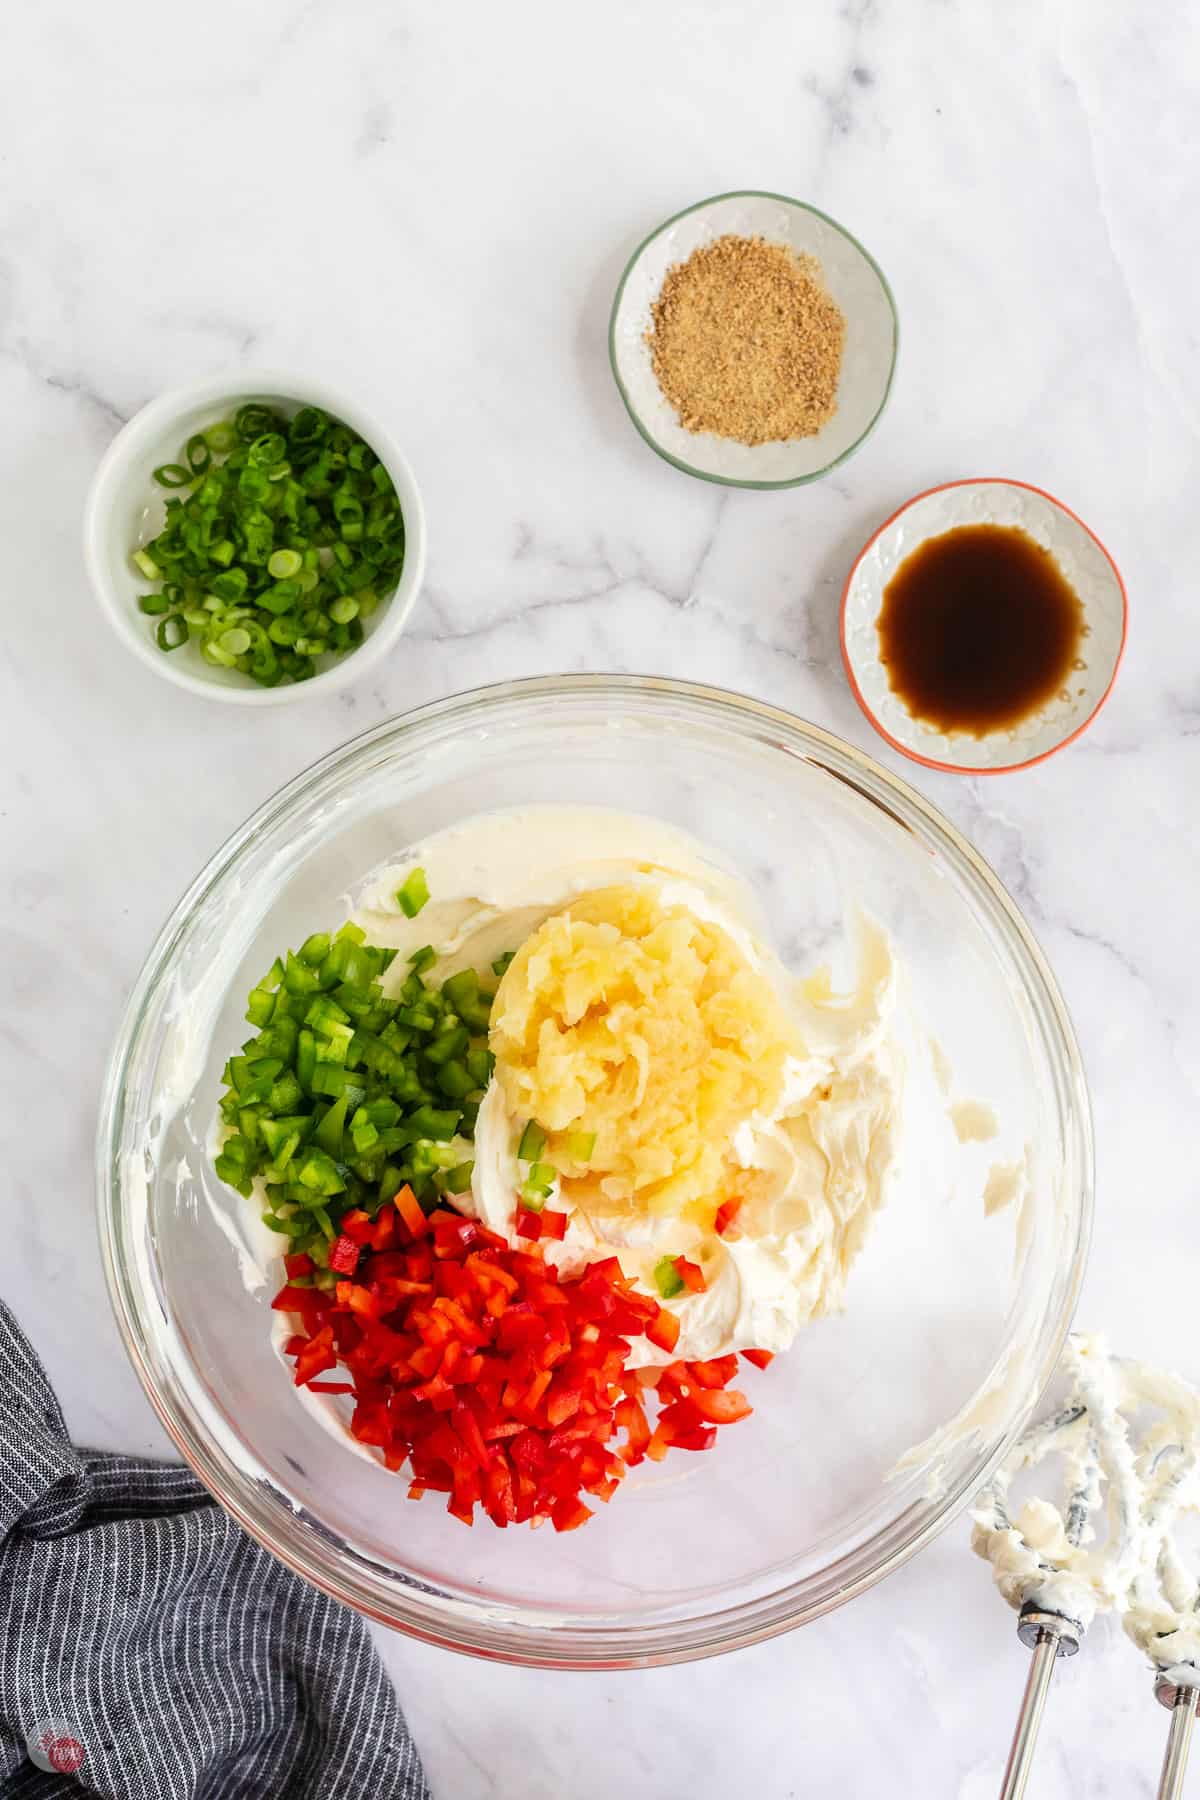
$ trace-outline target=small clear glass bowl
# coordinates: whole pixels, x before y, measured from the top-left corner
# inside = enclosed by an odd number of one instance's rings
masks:
[[[385,1623],[444,1646],[531,1665],[614,1668],[681,1661],[753,1643],[812,1619],[871,1586],[953,1519],[1006,1450],[1057,1361],[1082,1275],[1091,1209],[1091,1134],[1085,1084],[1071,1027],[1045,962],[1013,904],[975,852],[918,795],[856,750],[776,709],[720,691],[660,680],[578,676],[525,680],[451,698],[370,731],[290,784],[241,828],[202,871],[164,928],[136,985],[107,1074],[98,1139],[99,1233],[114,1306],[129,1353],[169,1434],[222,1504],[285,1563],[334,1596]],[[360,875],[432,832],[482,810],[541,802],[629,806],[691,831],[746,876],[783,954],[797,967],[825,961],[848,973],[850,920],[861,905],[891,931],[904,972],[906,1018],[921,1021],[912,1052],[910,1141],[898,1183],[851,1277],[845,1313],[810,1325],[766,1373],[746,1369],[754,1417],[722,1433],[714,1451],[634,1470],[621,1493],[581,1532],[465,1529],[432,1497],[409,1503],[403,1482],[332,1437],[298,1404],[269,1340],[271,1286],[239,1251],[246,1204],[214,1180],[208,1150],[224,1058],[245,1037],[244,996],[278,949],[338,920]],[[929,1033],[955,1069],[956,1092],[996,1106],[1001,1136],[952,1164],[927,1151],[919,1095],[938,1091],[924,1067]],[[989,1161],[1026,1153],[1032,1182],[1021,1216],[984,1218],[981,1194]]]

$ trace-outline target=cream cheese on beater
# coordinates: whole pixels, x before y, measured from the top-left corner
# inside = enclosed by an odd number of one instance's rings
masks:
[[[1071,1336],[1064,1357],[1071,1390],[1059,1412],[1027,1429],[1008,1464],[978,1496],[971,1546],[990,1563],[998,1589],[1009,1605],[1060,1613],[1086,1628],[1098,1611],[1117,1611],[1130,1640],[1177,1685],[1200,1686],[1200,1588],[1173,1541],[1181,1520],[1200,1511],[1200,1393],[1180,1378],[1110,1354],[1099,1337]],[[1013,1478],[1053,1454],[1062,1455],[1066,1504],[1035,1498],[1010,1517],[1007,1500]]]

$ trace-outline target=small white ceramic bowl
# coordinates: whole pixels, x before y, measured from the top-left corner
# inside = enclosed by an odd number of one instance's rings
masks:
[[[165,393],[144,407],[123,427],[105,452],[91,484],[84,513],[84,554],[89,576],[103,612],[123,644],[149,668],[176,685],[215,700],[251,707],[275,706],[327,694],[369,673],[391,651],[404,626],[422,581],[426,548],[425,520],[420,496],[407,461],[388,429],[354,399],[310,379],[277,372],[233,371]],[[306,681],[261,688],[238,670],[224,670],[206,662],[193,642],[167,654],[154,641],[155,620],[139,612],[138,598],[150,585],[131,562],[131,551],[161,529],[164,493],[151,474],[161,463],[177,461],[188,437],[228,416],[248,401],[264,402],[289,416],[305,405],[318,406],[360,434],[387,469],[395,485],[405,525],[405,559],[398,587],[364,625],[364,643]]]
[[[651,448],[681,471],[722,485],[763,489],[786,488],[816,480],[846,460],[866,439],[884,410],[893,381],[898,341],[898,322],[893,295],[881,270],[861,244],[831,218],[803,202],[768,192],[738,191],[702,201],[664,222],[636,250],[617,288],[610,324],[610,358],[617,385],[635,426]],[[834,415],[821,431],[810,437],[751,446],[684,428],[658,386],[646,338],[653,306],[669,267],[685,260],[698,248],[726,234],[763,237],[817,258],[828,290],[846,318],[846,337]]]
[[[1003,773],[1037,764],[1078,737],[1096,717],[1113,686],[1124,649],[1127,621],[1127,600],[1121,576],[1104,546],[1073,512],[1043,490],[1013,480],[981,478],[953,482],[916,495],[880,527],[859,554],[844,588],[841,610],[841,647],[851,687],[868,720],[892,747],[927,767],[955,773]],[[880,654],[878,623],[885,589],[899,566],[922,542],[960,526],[977,524],[1020,527],[1052,553],[1082,605],[1086,635],[1082,653],[1068,684],[1054,700],[1012,728],[977,737],[967,733],[944,734],[914,717],[891,687]]]

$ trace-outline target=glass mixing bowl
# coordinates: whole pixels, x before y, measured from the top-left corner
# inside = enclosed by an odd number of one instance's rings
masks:
[[[778,710],[728,693],[661,680],[581,676],[528,680],[454,697],[372,730],[288,785],[229,840],[192,885],[154,945],[130,1002],[108,1074],[97,1147],[101,1242],[114,1305],[128,1349],[167,1431],[209,1488],[246,1529],[301,1575],[367,1615],[445,1646],[542,1666],[622,1667],[678,1661],[753,1643],[808,1620],[866,1589],[953,1519],[1005,1451],[1055,1365],[1082,1277],[1091,1207],[1091,1140],[1086,1090],[1071,1026],[1044,960],[1013,904],[984,863],[921,797],[858,751]],[[481,810],[542,802],[604,804],[658,816],[708,844],[751,883],[779,949],[796,968],[828,960],[846,974],[857,905],[888,927],[903,968],[910,1043],[910,1142],[895,1189],[851,1277],[845,1313],[811,1325],[766,1373],[746,1370],[754,1416],[722,1434],[714,1451],[635,1470],[614,1502],[579,1533],[463,1528],[433,1496],[410,1504],[403,1482],[335,1439],[297,1402],[269,1340],[269,1294],[241,1248],[246,1204],[214,1179],[208,1150],[224,1058],[245,1036],[244,997],[279,949],[339,920],[361,875],[436,830]],[[1001,1122],[997,1142],[945,1152],[932,1037],[953,1069],[955,1094],[991,1102]],[[1024,1156],[1031,1175],[1026,1203],[986,1219],[981,1196],[990,1163]]]

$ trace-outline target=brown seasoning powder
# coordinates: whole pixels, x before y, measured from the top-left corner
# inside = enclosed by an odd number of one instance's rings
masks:
[[[685,428],[753,445],[815,435],[833,415],[845,335],[845,318],[824,287],[818,261],[765,238],[724,235],[670,268],[651,310],[653,325],[646,335],[658,384]]]

